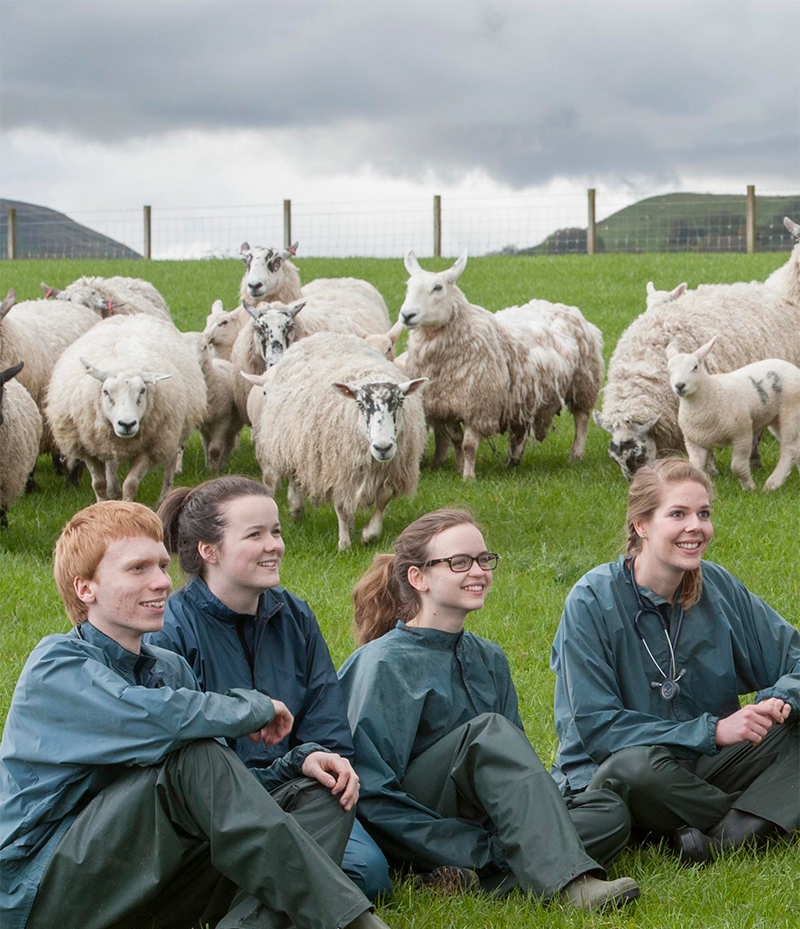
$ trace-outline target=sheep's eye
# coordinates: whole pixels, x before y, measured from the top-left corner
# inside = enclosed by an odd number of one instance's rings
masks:
[[[102,393],[104,397],[108,397],[107,398],[110,396],[108,391],[105,389],[103,389]]]
[[[225,319],[218,322],[219,327],[224,326],[228,324],[229,320]]]
[[[692,370],[694,370],[693,371],[698,369],[698,363],[695,363]]]
[[[442,285],[437,283],[434,287],[433,286],[432,292],[439,292],[443,289]]]

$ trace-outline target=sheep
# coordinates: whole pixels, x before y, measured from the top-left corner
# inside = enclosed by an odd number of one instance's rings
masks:
[[[777,466],[764,485],[765,492],[776,489],[784,483],[795,463],[800,470],[800,369],[783,359],[765,359],[727,373],[708,374],[705,361],[715,345],[715,337],[692,353],[682,353],[672,341],[666,348],[670,387],[679,400],[678,420],[690,459],[698,467],[703,468],[710,448],[732,446],[731,468],[745,491],[754,489],[749,460],[754,436],[769,427],[780,440],[781,450]]]
[[[224,311],[222,301],[217,299],[212,305],[211,312],[207,317],[203,335],[212,352],[213,356],[221,359],[230,360],[233,345],[239,332],[247,319],[244,308],[240,306],[229,312]]]
[[[775,290],[762,283],[741,283],[706,285],[684,294],[680,299],[645,312],[635,319],[622,334],[612,355],[603,394],[603,408],[594,412],[595,423],[610,434],[609,456],[618,464],[625,478],[630,481],[638,468],[654,460],[660,451],[680,452],[685,448],[678,421],[678,402],[669,386],[665,348],[673,340],[682,351],[703,344],[721,330],[727,333],[726,341],[707,362],[710,373],[730,371],[763,358],[778,358],[800,366],[800,306],[789,303]],[[758,464],[757,446],[752,455]]]
[[[493,314],[468,302],[456,283],[467,264],[466,250],[448,271],[439,274],[422,270],[413,252],[407,253],[405,264],[410,276],[399,319],[410,330],[406,370],[411,377],[427,376],[432,380],[425,394],[425,411],[437,439],[434,464],[442,463],[447,451],[447,436],[455,446],[457,467],[465,480],[475,478],[475,457],[480,440],[501,432],[509,432],[508,465],[519,465],[529,435],[543,441],[554,416],[566,405],[574,413],[575,433],[570,459],[574,461],[583,455],[590,412],[596,402],[603,378],[602,335],[576,308],[537,300]]]
[[[163,322],[146,313],[133,316],[114,316],[101,322],[67,348],[55,366],[48,391],[46,415],[56,442],[68,456],[85,461],[91,474],[92,486],[98,501],[119,495],[120,490],[116,472],[117,462],[130,459],[131,467],[122,486],[122,499],[129,501],[135,498],[141,478],[153,467],[163,463],[164,471],[160,500],[170,491],[180,454],[191,432],[200,426],[205,415],[207,398],[206,384],[193,347],[170,323]]]
[[[685,293],[687,289],[687,283],[683,282],[671,291],[660,291],[656,290],[652,281],[646,284],[646,309],[650,311],[663,304],[671,302],[677,299]]]
[[[152,283],[140,279],[116,276],[111,278],[95,277],[81,277],[62,290],[55,289],[42,282],[41,286],[47,297],[52,296],[101,312],[104,318],[113,315],[134,315],[140,313],[147,313],[172,324],[172,319],[167,303]]]
[[[299,272],[289,259],[295,255],[299,242],[288,248],[281,250],[263,247],[251,248],[248,242],[244,242],[241,247],[240,254],[245,266],[245,272],[240,283],[240,302],[242,306],[254,306],[263,302],[274,302],[288,304],[302,297]]]
[[[256,380],[261,381],[260,419],[254,430],[255,449],[266,486],[273,490],[280,478],[289,478],[288,496],[291,515],[298,519],[304,511],[304,494],[316,501],[332,500],[338,519],[338,549],[349,548],[356,510],[375,505],[375,512],[360,536],[366,545],[381,535],[385,508],[394,495],[413,495],[417,486],[420,460],[427,444],[423,405],[416,391],[427,381],[423,378],[407,379],[394,365],[369,348],[355,335],[320,332],[291,345],[280,363]]]
[[[8,528],[7,511],[9,506],[22,492],[37,460],[43,428],[42,416],[37,405],[27,390],[14,379],[24,367],[25,362],[21,361],[0,372],[0,447],[3,451],[0,455],[0,528]]]
[[[205,465],[209,470],[224,471],[228,459],[244,424],[238,413],[233,396],[233,369],[230,361],[212,356],[210,345],[205,337],[205,333],[187,332],[181,335],[193,345],[206,383],[207,395],[207,409],[199,431],[205,455]]]
[[[765,281],[765,285],[776,290],[789,302],[795,305],[800,305],[800,224],[795,223],[788,217],[784,217],[784,224],[794,240],[794,246],[789,258],[784,264],[773,272]]]

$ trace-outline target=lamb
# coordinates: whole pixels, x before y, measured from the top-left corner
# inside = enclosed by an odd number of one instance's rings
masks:
[[[728,373],[708,374],[705,361],[715,345],[716,337],[691,353],[681,353],[675,343],[669,343],[666,351],[671,389],[679,399],[678,419],[690,459],[697,467],[704,468],[709,449],[732,445],[731,468],[745,491],[754,489],[749,460],[754,435],[769,427],[781,441],[781,452],[777,466],[764,485],[765,492],[776,489],[784,483],[794,463],[800,470],[800,368],[780,359],[767,359],[750,364]]]
[[[795,241],[794,247],[788,260],[768,277],[765,282],[766,286],[771,287],[776,290],[789,302],[795,305],[800,305],[800,225],[792,221],[789,217],[784,217],[784,225]]]
[[[266,486],[272,489],[283,476],[289,479],[288,497],[291,514],[297,519],[304,510],[304,494],[316,501],[332,500],[338,519],[338,548],[349,548],[356,510],[375,505],[375,512],[360,536],[365,544],[377,539],[382,531],[384,512],[393,495],[413,495],[417,486],[420,461],[427,443],[423,406],[416,392],[425,382],[425,377],[408,380],[395,366],[367,347],[354,335],[319,332],[299,341],[288,349],[279,365],[270,368],[262,380],[260,420],[254,429],[255,450]]]
[[[182,336],[192,343],[205,379],[207,392],[207,409],[199,431],[205,455],[205,465],[209,470],[224,471],[228,459],[244,424],[238,413],[233,396],[233,369],[230,361],[212,356],[210,346],[203,333],[187,332]]]
[[[101,313],[104,318],[111,315],[134,315],[140,313],[147,313],[172,324],[172,319],[167,303],[152,283],[140,279],[116,276],[111,278],[95,277],[81,277],[63,290],[57,290],[42,282],[41,286],[46,295],[87,307]]]
[[[229,312],[224,311],[222,300],[216,300],[212,306],[211,311],[206,320],[206,324],[203,334],[213,356],[221,359],[230,360],[234,342],[247,318],[244,308],[240,306]]]
[[[404,261],[410,276],[399,319],[410,330],[406,370],[411,377],[427,376],[432,380],[425,394],[425,411],[437,437],[434,463],[442,463],[448,447],[443,435],[449,436],[456,448],[456,463],[465,480],[475,478],[475,457],[480,440],[502,432],[509,432],[508,465],[520,463],[528,437],[544,440],[554,416],[567,405],[575,418],[575,434],[570,461],[583,455],[590,412],[596,402],[603,376],[601,331],[587,322],[577,308],[537,300],[493,314],[468,302],[456,283],[467,264],[466,251],[446,273],[424,272],[412,251]]]
[[[23,492],[28,478],[35,466],[39,451],[43,427],[42,417],[38,407],[28,391],[14,379],[24,367],[24,361],[0,371],[0,447],[3,451],[0,455],[0,529],[8,526],[7,511],[10,504]]]
[[[778,358],[800,366],[800,304],[790,304],[775,290],[759,282],[728,284],[706,285],[684,294],[680,299],[645,312],[635,319],[622,334],[612,355],[603,396],[603,409],[594,413],[594,422],[612,436],[608,454],[619,466],[626,479],[630,481],[638,468],[654,460],[660,451],[681,452],[685,445],[678,421],[678,402],[669,386],[666,361],[666,346],[673,341],[680,350],[690,350],[724,330],[727,339],[707,362],[710,373],[731,371],[764,358]]]
[[[656,290],[652,281],[646,284],[646,309],[650,311],[663,304],[671,302],[677,299],[685,293],[687,289],[687,283],[683,282],[671,291],[660,291]]]
[[[103,321],[67,348],[55,366],[48,391],[46,415],[57,444],[69,457],[85,461],[91,474],[92,486],[98,501],[119,496],[120,489],[115,470],[119,461],[131,460],[131,467],[122,486],[122,499],[134,500],[142,477],[153,467],[163,464],[164,472],[160,500],[170,491],[180,454],[191,432],[200,426],[205,415],[207,398],[206,384],[193,347],[173,325],[146,314],[115,316]]]

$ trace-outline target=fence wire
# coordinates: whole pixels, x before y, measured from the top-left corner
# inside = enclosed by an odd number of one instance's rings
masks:
[[[747,246],[746,195],[733,193],[676,193],[639,198],[628,192],[598,191],[596,195],[596,252],[744,252]],[[470,254],[546,255],[588,252],[587,195],[578,192],[489,198],[441,198],[441,254],[454,255],[468,247]],[[435,251],[433,198],[422,200],[359,202],[292,202],[290,211],[291,239],[300,242],[300,256],[345,257],[400,257],[411,247],[422,257]],[[4,200],[0,202],[0,257],[8,256],[8,207],[16,209],[16,257],[21,258],[138,258],[145,253],[145,223],[143,209],[57,212],[25,203]],[[284,204],[215,207],[152,208],[150,226],[151,257],[157,260],[237,257],[242,243],[276,246],[284,243]],[[793,191],[759,191],[756,200],[755,248],[760,251],[791,249],[792,240],[782,221],[785,215],[800,222],[800,194]]]

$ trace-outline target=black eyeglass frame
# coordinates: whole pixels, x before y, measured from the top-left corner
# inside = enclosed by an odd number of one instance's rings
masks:
[[[476,557],[465,554],[458,554],[447,557],[428,560],[418,566],[421,568],[429,567],[441,563],[447,562],[451,571],[455,573],[466,573],[472,568],[473,564],[477,561],[482,570],[496,570],[501,556],[496,553],[485,552]],[[464,569],[457,569],[453,567],[452,561],[459,558],[469,559],[469,563]],[[494,559],[494,565],[481,565],[480,558],[490,559]]]

